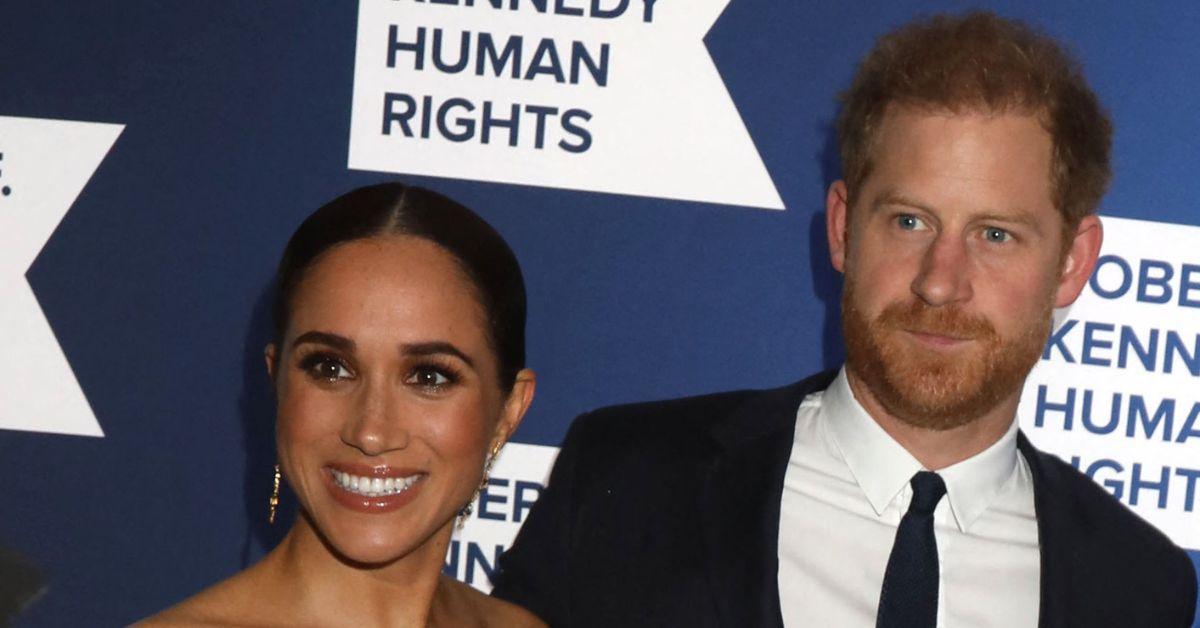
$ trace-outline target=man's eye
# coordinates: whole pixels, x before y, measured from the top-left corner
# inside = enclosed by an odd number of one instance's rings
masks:
[[[1002,243],[1011,239],[1011,235],[1003,229],[990,227],[984,229],[984,233],[985,241],[996,243]]]
[[[913,215],[908,214],[904,214],[896,217],[897,224],[901,229],[913,231],[925,228],[924,222],[919,218]]]
[[[419,367],[413,371],[407,381],[408,383],[427,388],[440,388],[453,382],[449,376],[438,369],[430,367]]]

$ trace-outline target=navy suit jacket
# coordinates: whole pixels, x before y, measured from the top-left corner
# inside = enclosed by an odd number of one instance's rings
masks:
[[[782,389],[743,391],[601,409],[581,416],[570,427],[546,488],[509,551],[500,558],[493,594],[529,609],[552,626],[631,626],[744,627],[782,626],[777,579],[777,537],[783,481],[791,451],[796,411],[806,394],[826,388],[835,374],[828,371]],[[1040,627],[1098,626],[1183,628],[1191,625],[1197,596],[1196,574],[1186,553],[1079,472],[1056,457],[1037,451],[1022,434],[1017,443],[1032,471],[1041,551]]]

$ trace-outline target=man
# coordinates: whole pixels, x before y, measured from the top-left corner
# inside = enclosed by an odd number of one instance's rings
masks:
[[[1034,448],[1017,429],[1015,416],[1023,382],[1049,336],[1052,309],[1073,303],[1094,269],[1103,234],[1095,211],[1109,178],[1110,124],[1073,62],[1050,39],[989,13],[916,22],[882,38],[860,66],[837,124],[845,180],[832,183],[827,196],[827,230],[833,266],[845,275],[842,315],[847,354],[845,367],[779,390],[738,392],[600,410],[577,419],[569,431],[547,488],[500,567],[495,594],[529,608],[553,626],[1189,626],[1196,606],[1196,575],[1185,553],[1069,465]]]

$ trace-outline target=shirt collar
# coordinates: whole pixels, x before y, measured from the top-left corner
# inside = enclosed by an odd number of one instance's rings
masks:
[[[1018,427],[1015,417],[1005,434],[985,450],[967,459],[938,471],[947,485],[947,492],[959,530],[967,532],[972,524],[991,505],[1007,482],[1014,476],[1018,465],[1018,452],[1016,446]]]
[[[920,462],[883,430],[853,396],[844,366],[822,397],[823,421],[853,476],[877,515],[881,515],[892,501],[903,491],[914,474],[923,469]],[[1014,472],[1018,462],[1016,445],[1017,425],[1015,418],[1007,432],[988,448],[972,457],[938,471],[946,483],[948,500],[956,523],[961,531],[967,532],[970,526],[990,505]]]

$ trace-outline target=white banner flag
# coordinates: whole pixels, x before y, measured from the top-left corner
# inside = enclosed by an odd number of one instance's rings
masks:
[[[1021,426],[1036,445],[1069,461],[1186,549],[1200,550],[1200,227],[1104,217],[1104,244],[1096,271],[1076,304],[1055,312],[1055,326],[1041,360],[1027,380],[1019,412]]]
[[[355,169],[427,175],[777,209],[783,209],[782,201],[702,40],[730,0],[360,0],[348,167]]]
[[[123,129],[120,125],[0,116],[0,318],[4,359],[0,361],[0,429],[92,436],[104,435],[25,276],[27,271]]]

